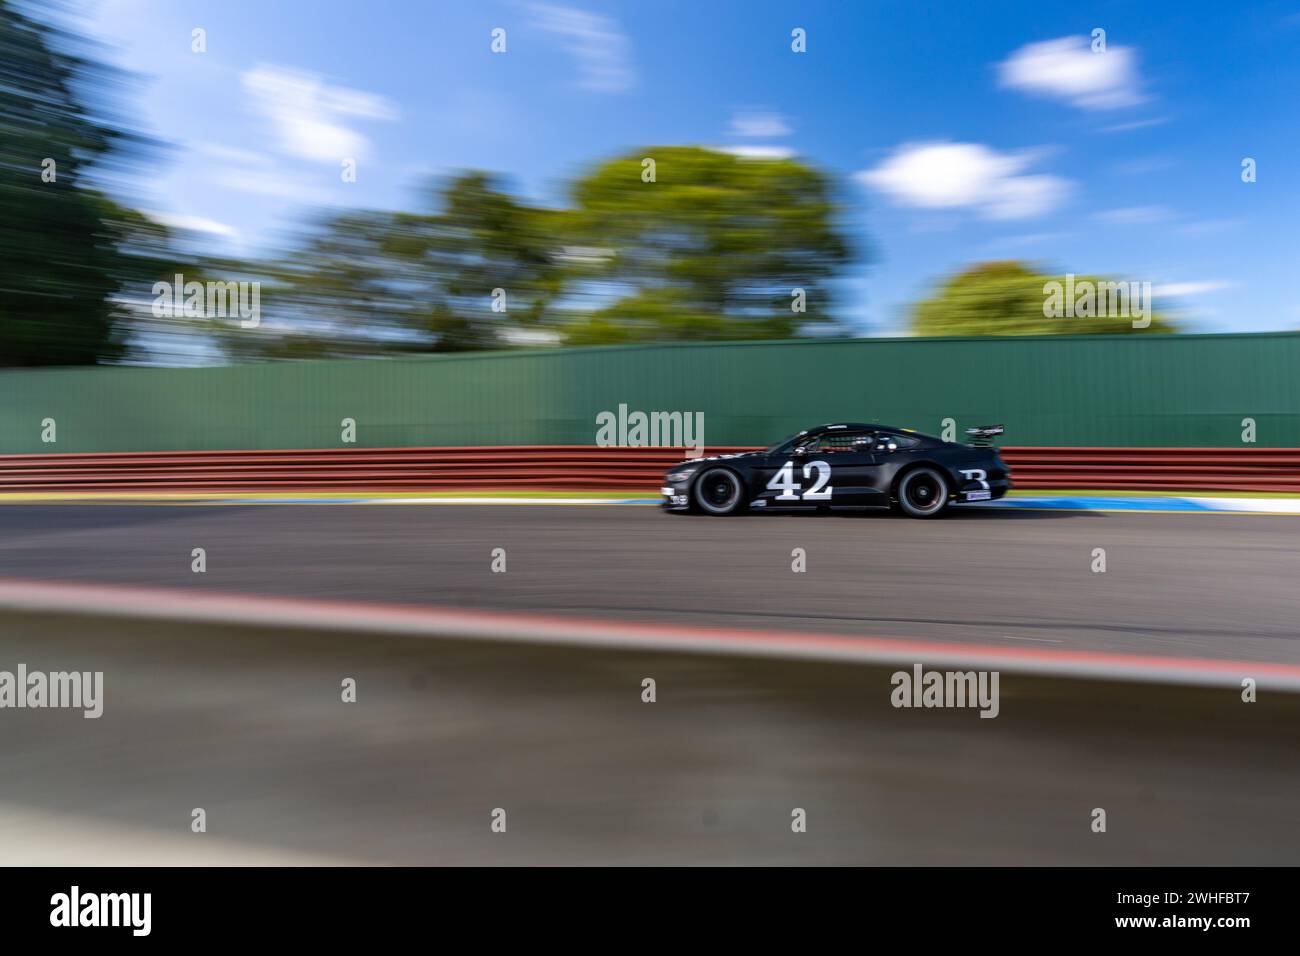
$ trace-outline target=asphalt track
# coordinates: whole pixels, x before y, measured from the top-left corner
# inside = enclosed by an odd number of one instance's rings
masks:
[[[891,665],[519,643],[432,635],[191,620],[19,611],[0,610],[0,667],[104,672],[104,716],[90,721],[74,710],[0,710],[0,865],[7,864],[1120,864],[1294,864],[1300,857],[1298,736],[1300,695],[1266,691],[1248,705],[1233,687],[1150,685],[1002,673],[998,717],[983,720],[976,710],[892,708]],[[880,516],[690,519],[635,507],[25,505],[0,508],[0,576],[12,580],[130,585],[153,591],[113,590],[147,610],[151,594],[271,595],[754,628],[995,644],[1295,662],[1297,517],[982,512],[929,523]],[[207,833],[190,832],[192,808],[207,811]],[[507,573],[491,572],[491,549],[506,549]],[[791,572],[791,549],[806,549],[807,573]],[[357,680],[357,702],[339,700],[344,677]],[[207,573],[190,571],[194,547],[206,549]],[[791,832],[793,809],[807,812],[807,833]],[[1107,549],[1107,572],[1091,572],[1096,547]],[[490,830],[494,809],[507,811],[507,832]],[[642,702],[644,678],[656,680],[657,701]],[[1107,812],[1106,833],[1092,830],[1095,809]]]
[[[0,506],[0,575],[8,578],[126,584],[211,591],[530,612],[610,619],[782,630],[1289,664],[1300,662],[1300,517],[1011,511],[964,512],[927,522],[876,514],[715,519],[666,515],[647,507],[517,506],[168,506],[67,504]],[[206,550],[207,572],[191,571],[191,551]],[[490,570],[495,548],[506,551],[506,574]],[[795,548],[806,553],[806,573],[791,571]],[[1105,550],[1106,572],[1093,572],[1097,548]]]
[[[0,664],[104,672],[103,715],[91,720],[71,710],[0,710],[0,864],[851,864],[1293,864],[1300,858],[1299,763],[1295,758],[1300,695],[1267,693],[1248,705],[1232,690],[1054,680],[1004,673],[997,718],[983,719],[972,709],[897,709],[889,705],[891,668],[357,634],[8,613],[0,615]],[[356,703],[340,701],[342,678],[356,680]],[[207,832],[191,833],[192,809],[206,810]],[[492,811],[506,811],[506,832],[491,832]],[[806,811],[807,832],[790,829],[795,808]],[[656,701],[642,702],[642,681],[656,680]],[[1092,830],[1096,809],[1106,812],[1106,832]]]

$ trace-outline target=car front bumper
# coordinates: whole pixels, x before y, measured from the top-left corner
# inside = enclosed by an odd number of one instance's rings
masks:
[[[673,511],[688,511],[690,506],[690,479],[680,482],[673,482],[665,481],[661,489],[661,506],[664,510]]]

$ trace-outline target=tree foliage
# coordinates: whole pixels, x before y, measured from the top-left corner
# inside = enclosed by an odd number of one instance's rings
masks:
[[[834,279],[855,254],[840,229],[841,205],[829,176],[806,162],[789,158],[752,158],[695,146],[649,146],[597,164],[571,183],[565,208],[544,208],[521,200],[491,173],[468,171],[427,189],[413,211],[351,210],[306,221],[289,249],[260,259],[195,259],[165,227],[107,197],[100,172],[131,161],[143,142],[110,117],[104,103],[120,79],[78,52],[77,38],[0,0],[0,365],[82,364],[177,357],[243,359],[308,358],[490,349],[535,339],[568,344],[780,338],[838,330],[831,294]],[[1159,314],[1138,330],[1129,316],[1044,315],[1049,283],[1064,280],[1017,262],[981,263],[947,280],[913,310],[912,329],[923,336],[1169,331],[1173,323]],[[183,272],[185,281],[260,282],[261,323],[254,329],[228,316],[160,316],[149,309],[152,282]],[[1101,298],[1105,279],[1083,276],[1074,284],[1094,283]]]
[[[569,345],[641,341],[786,337],[832,321],[826,281],[849,255],[833,224],[835,207],[824,175],[794,160],[749,161],[701,148],[657,148],[658,181],[645,182],[639,157],[603,163],[573,185],[571,208],[547,210],[515,199],[501,182],[484,172],[464,172],[432,191],[424,212],[354,211],[324,219],[308,230],[294,249],[274,263],[208,263],[207,273],[264,274],[270,323],[252,336],[230,327],[223,337],[227,350],[238,357],[286,358],[486,349],[513,344],[530,331]],[[796,288],[807,312],[791,308]]]
[[[650,147],[601,164],[573,185],[572,237],[588,253],[568,270],[597,306],[565,328],[565,340],[576,343],[643,340],[784,338],[834,323],[827,280],[849,259],[848,245],[836,226],[838,210],[826,175],[794,159],[750,159],[701,147]],[[800,289],[806,312],[791,308]],[[653,160],[653,181],[648,181],[646,158]]]
[[[209,262],[204,271],[211,275],[262,277],[266,284],[261,297],[270,321],[253,335],[230,327],[222,338],[228,351],[240,357],[296,358],[488,349],[505,344],[502,331],[539,325],[544,307],[558,287],[558,269],[552,259],[551,212],[520,204],[486,173],[467,173],[429,192],[429,208],[424,212],[352,211],[329,217],[309,228],[299,246],[281,259],[268,263]]]
[[[116,296],[126,288],[149,280],[160,264],[140,251],[140,236],[158,234],[142,216],[115,203],[90,184],[87,168],[125,157],[137,142],[105,117],[99,104],[88,101],[87,89],[105,90],[112,84],[111,72],[74,53],[76,39],[26,15],[6,0],[0,0],[0,295],[0,365],[17,366],[86,364],[117,359],[125,353],[128,338]]]
[[[1098,316],[1097,303],[1104,300],[1111,306],[1115,280],[1094,276],[1074,276],[1072,280],[1035,271],[1030,265],[1015,261],[998,261],[976,264],[946,280],[933,295],[915,304],[910,323],[914,334],[929,336],[954,335],[1010,335],[1087,334],[1177,331],[1173,321],[1152,311],[1149,325],[1135,328],[1133,315],[1138,299],[1128,301],[1128,314]],[[1054,283],[1059,283],[1063,306],[1067,291],[1072,289],[1075,315],[1045,315],[1045,305],[1052,311]],[[1080,314],[1090,286],[1095,292],[1088,315]],[[1150,308],[1149,295],[1141,295],[1141,303]]]

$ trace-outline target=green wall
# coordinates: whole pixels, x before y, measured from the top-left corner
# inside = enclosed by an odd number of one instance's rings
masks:
[[[597,412],[618,409],[703,411],[708,444],[759,444],[828,419],[878,421],[939,433],[942,418],[953,417],[960,428],[993,421],[1007,424],[1006,445],[1240,445],[1242,418],[1255,418],[1261,446],[1300,447],[1300,332],[1279,334],[831,340],[726,344],[686,344],[435,356],[416,359],[265,364],[201,369],[105,368],[10,370],[0,373],[0,453],[340,447],[340,419],[357,420],[357,446],[595,443]],[[57,420],[57,443],[41,443],[41,420]]]

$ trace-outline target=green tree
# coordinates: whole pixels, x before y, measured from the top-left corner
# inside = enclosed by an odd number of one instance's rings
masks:
[[[790,337],[817,326],[833,325],[827,281],[849,257],[849,250],[836,225],[837,206],[828,179],[816,169],[792,159],[751,159],[698,147],[650,147],[601,164],[573,186],[573,215],[568,219],[566,264],[571,298],[587,300],[587,308],[575,310],[561,330],[566,341],[574,344],[660,340],[723,340]],[[645,158],[654,159],[653,181],[649,181]],[[794,310],[801,289],[805,311]]]
[[[1175,323],[1157,313],[1149,312],[1149,326],[1134,328],[1133,321],[1138,307],[1151,309],[1149,294],[1127,300],[1128,314],[1097,316],[1102,302],[1108,314],[1120,304],[1118,284],[1127,295],[1129,284],[1095,276],[1075,276],[1067,287],[1067,277],[1042,274],[1023,262],[996,261],[977,264],[946,280],[932,296],[915,304],[911,317],[911,328],[917,335],[1019,335],[1166,332],[1176,331]],[[1055,315],[1057,303],[1065,313],[1067,293],[1074,301],[1074,315]]]
[[[116,360],[124,354],[128,337],[115,296],[148,280],[158,263],[150,256],[136,255],[131,243],[146,233],[157,237],[157,230],[133,212],[116,205],[92,185],[88,171],[94,165],[125,161],[141,142],[112,123],[87,91],[109,88],[111,71],[73,52],[77,39],[45,22],[23,14],[15,4],[0,0],[0,353],[0,366],[74,365]]]
[[[208,262],[203,271],[214,276],[265,279],[261,301],[267,320],[255,333],[237,329],[233,322],[215,329],[227,353],[238,358],[307,358],[489,349],[507,345],[509,331],[539,326],[547,303],[559,288],[559,271],[554,262],[556,212],[520,204],[489,175],[474,171],[455,177],[432,192],[429,212],[352,211],[324,219],[309,228],[296,250],[271,263]]]
[[[223,279],[263,277],[263,325],[254,332],[219,323],[212,326],[228,356],[235,358],[337,357],[494,348],[517,343],[525,332],[536,331],[572,345],[662,340],[716,340],[785,337],[832,324],[828,280],[849,253],[835,226],[836,208],[827,179],[818,171],[791,160],[751,160],[695,147],[656,148],[656,182],[644,182],[640,155],[606,162],[574,185],[572,209],[547,209],[521,202],[486,172],[465,172],[430,192],[426,210],[414,212],[352,211],[319,220],[307,228],[293,250],[272,262],[208,262],[203,272]]]

